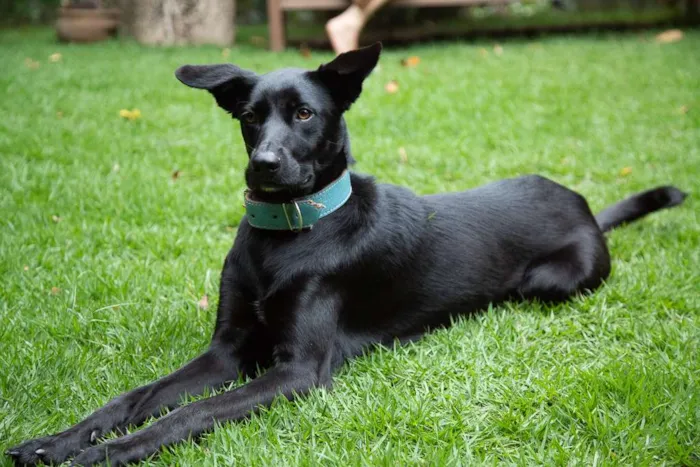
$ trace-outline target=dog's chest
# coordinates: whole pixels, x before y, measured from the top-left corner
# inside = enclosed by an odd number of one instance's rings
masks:
[[[255,318],[259,323],[263,325],[267,325],[268,321],[265,312],[264,304],[258,300],[253,303],[253,307]]]

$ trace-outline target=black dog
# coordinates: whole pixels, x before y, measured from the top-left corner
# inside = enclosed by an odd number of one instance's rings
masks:
[[[661,187],[633,196],[593,216],[584,197],[539,175],[501,181],[462,193],[418,197],[405,188],[374,183],[373,178],[346,173],[352,158],[343,114],[360,95],[363,82],[378,62],[381,46],[377,45],[344,54],[315,71],[285,69],[260,76],[232,65],[184,66],[175,75],[186,85],[211,91],[219,105],[239,120],[250,158],[246,174],[248,217],[241,222],[236,240],[224,263],[215,330],[210,349],[178,371],[154,383],[119,396],[79,424],[61,433],[30,441],[8,450],[17,463],[61,462],[75,455],[74,465],[122,464],[147,457],[167,445],[210,430],[216,422],[242,419],[279,396],[291,398],[319,386],[330,387],[333,370],[371,346],[415,339],[431,328],[449,325],[452,316],[469,314],[489,304],[515,298],[558,301],[599,286],[610,272],[610,260],[603,232],[659,209],[680,205],[686,194],[673,187]],[[255,376],[258,367],[268,371],[235,390],[178,408],[145,429],[102,444],[91,445],[108,432],[140,424],[166,407],[175,409],[183,394],[201,394],[205,388],[216,388],[243,375]]]

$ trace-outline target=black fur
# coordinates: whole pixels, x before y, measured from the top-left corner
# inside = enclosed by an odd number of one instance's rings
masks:
[[[223,266],[215,331],[209,350],[172,375],[120,396],[69,430],[22,444],[7,451],[17,463],[61,462],[75,455],[74,464],[86,465],[108,462],[116,465],[143,459],[164,446],[210,430],[217,421],[240,420],[280,395],[291,398],[319,386],[330,387],[333,370],[372,345],[413,340],[432,328],[449,325],[453,316],[470,314],[490,304],[513,298],[559,301],[600,285],[610,272],[610,259],[602,231],[682,201],[684,194],[672,187],[658,188],[622,202],[594,217],[583,196],[540,176],[526,176],[492,183],[466,192],[418,197],[406,188],[376,183],[371,177],[352,174],[353,195],[341,209],[301,233],[257,230],[242,219],[235,242]],[[314,71],[282,70],[260,76],[231,65],[181,67],[176,76],[187,85],[209,90],[223,108],[239,119],[250,157],[246,178],[253,197],[270,201],[282,201],[320,189],[341,174],[352,159],[343,113],[360,94],[362,83],[378,61],[379,45],[346,54]],[[208,387],[217,388],[243,374],[255,377],[257,368],[268,369],[249,383],[220,395],[177,408],[182,393],[200,394]],[[102,444],[94,444],[103,435],[160,415],[164,407],[176,409],[145,429]]]
[[[632,196],[616,204],[605,209],[596,215],[596,220],[601,230],[606,232],[624,224],[637,220],[646,215],[655,211],[680,205],[687,196],[687,194],[676,188],[671,186],[665,186],[652,189]]]

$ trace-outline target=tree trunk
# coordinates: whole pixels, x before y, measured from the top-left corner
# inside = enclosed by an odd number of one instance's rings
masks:
[[[122,9],[127,13],[126,32],[130,33],[141,43],[153,45],[213,44],[223,46],[232,44],[234,37],[235,0],[122,0]]]

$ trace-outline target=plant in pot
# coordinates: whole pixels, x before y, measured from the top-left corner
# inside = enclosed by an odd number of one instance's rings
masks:
[[[59,8],[56,28],[58,39],[62,41],[73,42],[94,42],[104,40],[116,34],[119,25],[120,9],[106,7],[101,0],[72,0],[66,2]]]

